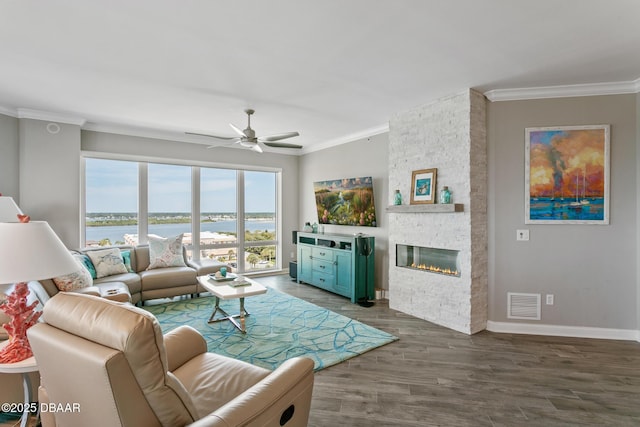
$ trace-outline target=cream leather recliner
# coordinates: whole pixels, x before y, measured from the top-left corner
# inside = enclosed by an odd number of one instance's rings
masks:
[[[273,372],[244,362],[207,352],[205,340],[196,330],[188,326],[182,326],[163,336],[156,318],[144,310],[125,303],[120,303],[93,296],[61,292],[49,300],[44,308],[43,321],[29,329],[28,336],[41,373],[40,400],[42,426],[142,427],[149,426],[307,426],[313,385],[313,362],[307,358],[295,358],[286,361]]]

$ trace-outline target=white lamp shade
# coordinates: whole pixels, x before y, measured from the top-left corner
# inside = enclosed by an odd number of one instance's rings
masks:
[[[23,213],[14,201],[12,197],[0,196],[0,222],[19,222],[17,215]]]
[[[79,270],[79,265],[62,242],[51,228],[47,222],[41,221],[32,221],[27,223],[0,223],[0,284],[6,284],[53,278]]]

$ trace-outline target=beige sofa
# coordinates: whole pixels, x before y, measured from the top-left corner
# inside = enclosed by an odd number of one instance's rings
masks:
[[[47,301],[41,322],[29,329],[28,336],[38,363],[42,380],[39,395],[40,404],[69,404],[68,411],[41,412],[43,427],[58,426],[91,426],[96,427],[137,426],[276,426],[301,427],[307,425],[313,386],[313,360],[301,357],[287,360],[273,372],[244,362],[208,352],[205,340],[196,330],[188,326],[181,326],[163,336],[156,318],[151,314],[137,307],[92,296],[62,292]]]
[[[186,267],[169,267],[147,270],[150,264],[149,245],[132,246],[126,245],[116,246],[122,251],[126,250],[130,251],[131,265],[133,272],[112,275],[93,280],[93,286],[77,290],[76,292],[102,297],[122,302],[128,301],[134,304],[142,303],[146,300],[201,293],[206,291],[197,281],[198,276],[217,272],[222,267],[227,265],[214,260],[191,261],[187,257],[186,250],[183,245],[183,255]],[[41,280],[40,283],[50,298],[59,292],[53,280]],[[105,249],[104,247],[84,248],[75,252],[86,254],[92,251]],[[34,290],[39,285],[32,283],[30,287]]]

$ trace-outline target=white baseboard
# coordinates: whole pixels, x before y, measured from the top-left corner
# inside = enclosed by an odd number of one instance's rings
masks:
[[[539,324],[500,322],[487,321],[487,330],[492,332],[503,333],[538,335],[557,336],[619,340],[636,341],[640,342],[640,330],[611,329],[607,328],[588,327],[566,326]]]

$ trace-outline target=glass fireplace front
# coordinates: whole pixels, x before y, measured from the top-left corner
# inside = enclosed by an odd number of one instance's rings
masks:
[[[398,244],[396,247],[396,266],[451,276],[460,277],[460,271],[458,265],[458,255],[459,251],[445,249],[405,245]]]

